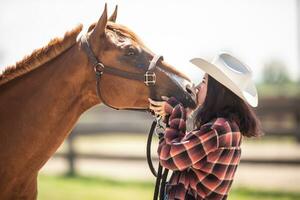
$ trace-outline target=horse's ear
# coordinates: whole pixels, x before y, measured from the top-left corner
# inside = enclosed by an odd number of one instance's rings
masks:
[[[107,22],[107,5],[105,2],[105,7],[103,12],[94,29],[95,32],[97,36],[99,36],[105,33],[105,29]]]
[[[117,17],[117,13],[118,7],[117,4],[113,13],[110,17],[108,21],[110,21],[115,22]]]

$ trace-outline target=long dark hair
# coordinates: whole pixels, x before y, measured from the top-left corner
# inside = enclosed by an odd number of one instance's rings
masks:
[[[205,100],[202,106],[197,109],[194,120],[194,124],[196,128],[200,128],[204,124],[210,121],[215,118],[220,117],[226,118],[230,121],[235,121],[239,127],[240,131],[244,136],[249,137],[256,137],[262,135],[260,123],[253,109],[246,103],[240,98],[212,77],[208,75],[207,88],[207,92]]]

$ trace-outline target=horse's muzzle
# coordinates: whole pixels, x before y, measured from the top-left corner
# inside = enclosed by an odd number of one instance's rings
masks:
[[[182,103],[183,103],[184,107],[188,107],[194,109],[196,108],[197,104],[197,97],[196,90],[193,84],[190,83],[185,86],[183,95],[184,95]]]

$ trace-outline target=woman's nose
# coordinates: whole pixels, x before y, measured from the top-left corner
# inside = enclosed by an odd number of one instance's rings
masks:
[[[201,89],[201,83],[199,84],[195,87],[196,92],[198,93]]]

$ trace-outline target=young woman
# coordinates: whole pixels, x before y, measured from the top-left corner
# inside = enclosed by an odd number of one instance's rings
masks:
[[[197,97],[197,108],[194,114],[194,130],[190,132],[186,132],[186,123],[188,108],[184,108],[183,105],[174,98],[162,97],[163,101],[156,101],[149,99],[150,103],[150,107],[156,114],[164,117],[167,124],[164,135],[159,144],[158,153],[161,165],[173,171],[172,175],[166,187],[166,195],[165,199],[172,200],[223,200],[227,198],[234,176],[235,172],[240,161],[242,136],[251,137],[256,137],[261,134],[257,117],[250,106],[257,107],[257,95],[255,86],[251,79],[251,72],[249,68],[232,56],[223,52],[217,56],[213,63],[209,63],[200,58],[196,58],[190,61],[206,72],[202,81],[195,89],[195,93]]]

